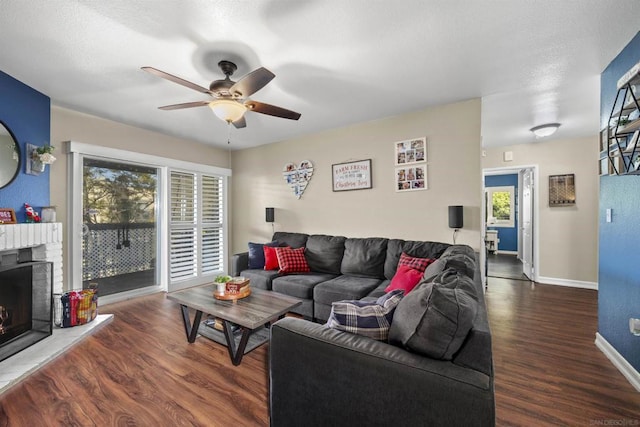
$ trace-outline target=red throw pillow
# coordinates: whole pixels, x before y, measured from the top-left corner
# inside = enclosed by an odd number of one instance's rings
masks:
[[[310,269],[304,255],[305,248],[299,248],[293,249],[289,247],[276,247],[275,250],[280,268],[279,273],[301,273],[310,272]]]
[[[423,272],[405,265],[400,265],[390,283],[385,290],[385,292],[389,292],[393,290],[400,289],[405,291],[405,295],[409,293],[420,281],[423,275]]]
[[[409,255],[404,252],[402,252],[398,263],[398,267],[405,265],[417,270],[421,272],[424,272],[428,265],[434,262],[436,259],[426,258],[421,258],[413,257]]]
[[[275,247],[270,247],[265,245],[263,248],[264,253],[265,263],[264,270],[277,270],[280,268],[277,256]]]

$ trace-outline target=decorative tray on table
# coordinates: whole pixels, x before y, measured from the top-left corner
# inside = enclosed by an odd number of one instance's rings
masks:
[[[247,297],[251,294],[250,284],[250,280],[243,277],[235,277],[225,283],[215,283],[216,287],[213,297],[220,300],[235,300]]]

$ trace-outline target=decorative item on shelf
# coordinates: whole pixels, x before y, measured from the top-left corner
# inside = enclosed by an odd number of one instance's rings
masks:
[[[45,171],[47,165],[53,164],[56,160],[52,153],[56,147],[47,144],[42,146],[36,146],[31,144],[27,144],[28,161],[26,161],[26,174],[37,175]]]
[[[287,163],[283,168],[282,174],[284,179],[293,191],[295,196],[300,199],[312,177],[313,173],[313,165],[311,161],[307,160],[303,160],[297,165],[294,163]]]
[[[42,222],[47,223],[52,223],[56,222],[57,217],[56,212],[56,207],[54,206],[46,206],[48,207],[43,207],[41,210],[41,214]]]
[[[29,204],[25,203],[24,205],[26,213],[26,222],[29,223],[40,223],[41,219],[39,215]]]
[[[366,189],[372,189],[371,168],[371,159],[354,161],[336,164],[332,165],[332,172],[333,190],[334,192]]]
[[[561,125],[560,123],[550,123],[541,125],[531,128],[530,131],[538,138],[542,138],[550,136],[556,132]]]
[[[16,219],[15,212],[13,209],[7,208],[0,208],[0,224],[15,224],[17,223]]]
[[[575,174],[567,174],[563,175],[549,175],[549,207],[566,206],[572,206],[576,204],[575,183]]]

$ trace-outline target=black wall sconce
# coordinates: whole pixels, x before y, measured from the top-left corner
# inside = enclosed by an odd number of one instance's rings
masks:
[[[453,242],[455,245],[456,236],[457,232],[463,227],[463,206],[456,205],[454,206],[448,206],[449,228],[454,228],[453,237]]]
[[[274,216],[274,210],[276,210],[272,207],[267,207],[265,210],[265,218],[266,222],[273,223],[275,219]]]

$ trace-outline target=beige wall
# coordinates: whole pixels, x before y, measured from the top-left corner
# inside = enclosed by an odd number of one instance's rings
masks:
[[[588,138],[560,140],[486,149],[486,156],[482,160],[482,168],[513,167],[520,165],[539,165],[539,208],[537,225],[539,229],[539,276],[555,279],[597,283],[598,196],[599,192],[598,159],[598,135]],[[548,175],[575,173],[576,187],[576,205],[571,207],[548,207]],[[513,151],[513,161],[504,163],[502,154],[506,151]]]
[[[265,222],[265,207],[275,207],[275,230],[361,237],[377,236],[418,240],[452,242],[452,230],[448,228],[448,205],[464,205],[464,227],[456,241],[479,249],[480,235],[481,175],[480,162],[480,99],[474,99],[338,129],[233,153],[232,202],[232,253],[246,251],[248,241],[267,241],[272,233],[271,226]],[[394,141],[426,136],[428,147],[428,190],[399,193],[395,191]],[[371,158],[373,189],[341,192],[332,192],[331,164]],[[314,165],[314,174],[302,197],[297,200],[282,177],[282,167],[289,162],[298,162],[309,159]]]
[[[68,227],[67,218],[67,205],[69,201],[67,187],[67,160],[63,152],[63,141],[71,141],[102,146],[174,159],[221,167],[229,167],[229,155],[226,151],[187,140],[173,137],[66,109],[58,107],[51,107],[51,145],[56,147],[55,155],[58,159],[51,167],[50,177],[51,197],[51,204],[56,206],[58,221],[63,222],[66,231]],[[68,287],[69,273],[67,269],[68,263],[64,265],[65,286]],[[68,259],[68,246],[66,241],[63,247],[64,260]]]

